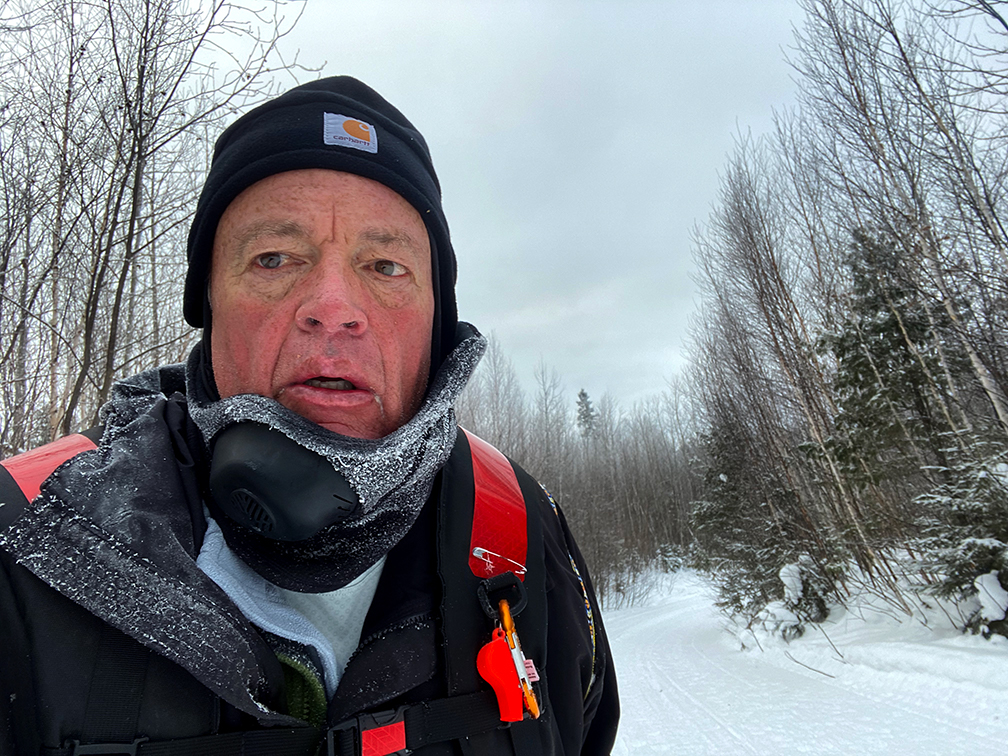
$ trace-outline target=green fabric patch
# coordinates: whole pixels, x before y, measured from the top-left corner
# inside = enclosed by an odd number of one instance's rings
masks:
[[[316,727],[324,725],[327,708],[327,699],[322,681],[311,667],[279,651],[277,657],[281,663],[284,674],[287,704],[287,713]]]

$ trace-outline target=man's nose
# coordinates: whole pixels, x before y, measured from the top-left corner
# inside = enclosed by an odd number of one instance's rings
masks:
[[[339,266],[322,264],[312,271],[296,314],[296,321],[299,328],[310,333],[324,332],[331,333],[344,331],[353,334],[364,333],[368,324],[366,314],[359,301],[364,294],[353,285],[352,272],[343,270]]]

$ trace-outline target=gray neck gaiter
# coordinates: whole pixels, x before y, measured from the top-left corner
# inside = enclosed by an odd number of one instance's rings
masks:
[[[266,579],[283,588],[303,592],[331,591],[346,585],[385,555],[409,530],[430,494],[436,474],[447,460],[458,434],[453,406],[486,349],[486,340],[470,325],[471,332],[457,344],[439,369],[416,416],[386,437],[374,440],[345,437],[307,420],[272,399],[249,393],[216,400],[206,386],[200,369],[202,344],[192,351],[186,366],[188,410],[210,449],[217,434],[232,424],[249,420],[270,427],[303,447],[324,457],[345,477],[362,503],[354,515],[324,528],[309,539],[294,542],[269,539],[232,520],[208,502],[229,546],[239,557]]]

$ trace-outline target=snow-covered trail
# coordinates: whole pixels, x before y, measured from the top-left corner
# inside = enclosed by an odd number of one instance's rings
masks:
[[[679,576],[671,593],[647,607],[608,612],[605,618],[619,678],[622,716],[615,754],[891,754],[950,754],[1002,753],[1008,742],[1008,644],[991,644],[980,639],[911,630],[911,639],[887,633],[866,633],[873,623],[833,621],[831,639],[843,655],[842,659],[822,635],[813,631],[789,645],[779,642],[760,650],[741,651],[737,640],[723,630],[724,620],[712,605],[711,588],[688,572]],[[793,658],[821,672],[800,666]]]

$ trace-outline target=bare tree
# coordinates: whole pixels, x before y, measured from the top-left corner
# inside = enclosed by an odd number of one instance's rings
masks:
[[[295,69],[278,55],[277,44],[297,20],[300,6],[277,1],[255,8],[224,0],[202,3],[179,0],[49,0],[43,3],[15,2],[3,6],[0,23],[8,30],[0,40],[0,172],[8,207],[0,267],[5,292],[0,314],[0,350],[3,354],[3,446],[12,451],[93,422],[115,379],[170,358],[179,359],[192,337],[180,320],[180,302],[186,231],[201,176],[209,161],[210,135],[223,119],[274,91],[276,72]]]

